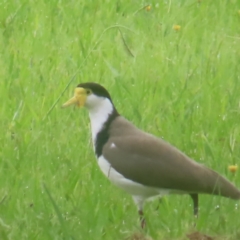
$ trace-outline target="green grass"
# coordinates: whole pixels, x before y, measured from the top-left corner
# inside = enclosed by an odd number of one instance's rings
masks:
[[[194,231],[191,201],[188,196],[171,196],[164,198],[158,209],[158,201],[146,204],[145,211],[148,226],[145,231],[140,231],[136,207],[130,196],[111,185],[98,168],[91,144],[88,116],[86,110],[70,109],[63,110],[59,107],[72,95],[74,87],[81,82],[93,81],[101,83],[108,88],[119,112],[142,129],[165,139],[198,161],[218,171],[240,187],[240,174],[231,175],[227,169],[228,165],[239,164],[240,160],[240,53],[239,25],[240,21],[240,2],[236,0],[204,1],[187,0],[175,1],[151,1],[151,11],[142,8],[149,2],[137,1],[47,1],[43,0],[16,1],[10,0],[0,2],[0,97],[1,101],[0,198],[0,239],[127,239],[137,232],[149,238],[175,240],[184,239],[187,233]],[[196,229],[201,232],[227,240],[240,239],[239,221],[240,211],[239,203],[223,198],[208,196],[200,196],[200,216],[196,223]],[[175,31],[172,27],[176,24],[181,25],[181,30]],[[219,205],[220,210],[214,209]]]

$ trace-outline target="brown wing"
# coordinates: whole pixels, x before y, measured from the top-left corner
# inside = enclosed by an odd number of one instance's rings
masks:
[[[160,139],[144,133],[139,130],[139,134],[133,135],[129,134],[110,138],[108,142],[103,149],[103,155],[110,163],[113,168],[127,178],[142,184],[154,187],[178,190],[190,193],[199,193],[218,194],[232,198],[240,199],[240,191],[226,179],[217,173],[194,161],[172,146]],[[115,147],[110,145],[114,143]]]

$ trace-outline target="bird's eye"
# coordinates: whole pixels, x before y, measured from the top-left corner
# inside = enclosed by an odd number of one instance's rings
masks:
[[[86,90],[86,94],[88,95],[92,92],[90,90]]]

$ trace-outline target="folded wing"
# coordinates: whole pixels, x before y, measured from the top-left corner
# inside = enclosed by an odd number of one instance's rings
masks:
[[[143,133],[143,136],[133,136],[129,135],[124,137],[119,137],[111,138],[109,142],[103,147],[103,155],[110,163],[113,168],[127,178],[136,182],[149,186],[160,188],[171,189],[174,191],[182,191],[188,193],[203,193],[220,195],[235,199],[240,199],[240,192],[234,185],[221,175],[210,169],[194,161],[178,150],[174,147],[160,139],[154,137],[148,134]]]

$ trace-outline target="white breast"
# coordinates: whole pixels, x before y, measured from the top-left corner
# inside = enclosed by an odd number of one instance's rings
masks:
[[[89,96],[86,103],[86,107],[87,107],[89,111],[89,115],[91,123],[92,141],[93,139],[94,147],[95,145],[96,137],[103,127],[109,116],[113,111],[113,106],[109,99],[108,98],[104,98],[98,97],[94,95],[90,95],[92,96]]]

